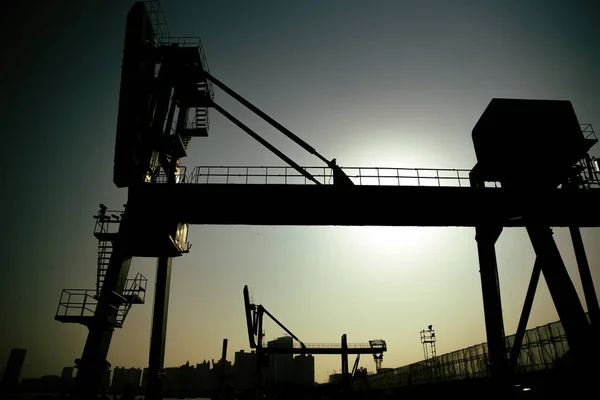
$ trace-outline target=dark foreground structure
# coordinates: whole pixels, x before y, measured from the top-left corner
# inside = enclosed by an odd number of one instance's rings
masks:
[[[127,278],[132,257],[158,258],[146,399],[162,399],[162,380],[172,260],[188,252],[187,231],[189,224],[319,225],[474,226],[479,258],[488,351],[486,365],[493,387],[506,388],[517,365],[538,278],[542,273],[557,309],[577,372],[584,375],[591,371],[598,349],[587,345],[599,323],[598,306],[579,227],[600,227],[600,214],[590,212],[586,204],[600,204],[598,162],[587,153],[598,142],[590,125],[580,125],[570,101],[514,99],[492,99],[471,133],[478,162],[470,171],[402,169],[380,169],[340,168],[335,159],[328,159],[211,74],[199,39],[171,37],[158,2],[136,2],[127,16],[115,149],[114,184],[129,191],[125,211],[112,212],[101,206],[94,233],[99,240],[97,281],[94,290],[64,290],[55,319],[59,321],[81,323],[90,329],[81,358],[74,362],[78,368],[73,396],[77,399],[95,399],[109,364],[106,359],[114,329],[122,327],[131,305],[144,302],[145,277]],[[216,110],[284,161],[290,167],[265,168],[256,173],[254,167],[228,168],[197,167],[188,172],[180,163],[193,137],[208,141],[209,109]],[[505,227],[525,227],[537,258],[514,342],[506,344],[494,244]],[[213,85],[241,103],[325,164],[316,170],[300,166],[215,102]],[[552,235],[552,228],[558,225],[570,229],[590,317],[588,321]],[[242,200],[245,207],[229,208],[231,198]],[[428,207],[431,198],[444,202],[444,207]],[[345,204],[345,208],[323,207],[323,204]]]

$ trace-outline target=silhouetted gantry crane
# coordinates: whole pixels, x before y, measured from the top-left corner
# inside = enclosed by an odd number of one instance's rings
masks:
[[[341,168],[334,160],[329,160],[211,74],[199,39],[170,37],[159,2],[136,2],[127,16],[115,149],[114,182],[118,188],[128,187],[128,199],[124,212],[109,212],[103,205],[98,213],[94,233],[99,241],[98,271],[96,289],[79,291],[78,301],[65,289],[55,318],[60,321],[82,323],[90,330],[81,358],[76,360],[77,372],[73,396],[77,399],[95,399],[109,364],[106,359],[114,329],[122,326],[130,306],[144,301],[145,277],[127,278],[132,257],[158,257],[146,399],[162,398],[161,373],[163,367],[172,258],[188,253],[187,231],[189,224],[303,225],[460,226],[475,227],[478,250],[491,375],[502,381],[508,374],[522,340],[516,340],[511,349],[506,347],[494,244],[504,227],[526,227],[537,257],[516,338],[522,338],[540,273],[544,275],[575,358],[584,371],[592,350],[586,344],[594,326],[600,324],[598,306],[579,227],[600,227],[600,213],[592,212],[588,205],[600,205],[598,162],[587,154],[597,140],[590,125],[580,125],[570,101],[493,99],[473,129],[472,136],[478,162],[472,170],[440,170],[381,168]],[[285,167],[196,167],[188,173],[179,161],[186,156],[191,138],[208,138],[210,108],[215,109],[289,165]],[[297,164],[215,102],[213,85],[230,95],[324,163],[324,167],[308,168]],[[569,227],[571,233],[591,323],[585,318],[584,311],[552,235],[551,227]],[[232,198],[243,202],[244,207],[229,207]],[[431,199],[436,199],[437,207],[431,207]]]
[[[263,306],[251,303],[248,286],[245,286],[243,292],[247,327],[250,347],[256,349],[257,369],[256,367],[257,376],[255,380],[258,392],[256,397],[261,398],[260,388],[262,368],[269,365],[269,355],[276,354],[341,354],[341,364],[342,378],[345,384],[350,384],[350,377],[354,375],[357,370],[360,354],[372,354],[376,365],[376,371],[380,371],[382,367],[383,353],[387,351],[386,341],[382,339],[371,340],[367,343],[353,344],[348,344],[346,334],[341,335],[341,345],[327,344],[305,344]],[[296,341],[297,346],[288,347],[274,346],[264,346],[263,318],[265,314],[287,333],[290,337]],[[349,369],[348,354],[356,354],[357,356],[351,375]]]

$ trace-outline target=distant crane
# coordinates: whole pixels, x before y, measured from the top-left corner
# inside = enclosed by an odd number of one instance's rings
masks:
[[[376,369],[380,372],[383,359],[383,353],[387,351],[386,341],[381,339],[372,340],[363,344],[348,344],[346,334],[341,335],[341,345],[329,344],[305,344],[266,309],[264,306],[253,304],[250,299],[248,286],[246,285],[243,290],[246,320],[250,347],[257,350],[257,377],[256,381],[257,395],[260,396],[262,378],[261,373],[261,368],[268,364],[268,355],[273,354],[342,354],[342,380],[345,385],[350,385],[350,379],[356,372],[360,354],[372,354],[376,364]],[[264,334],[263,327],[263,319],[264,313],[268,316],[298,343],[299,347],[286,348],[278,347],[265,347],[263,343]],[[348,359],[348,354],[358,354],[351,374],[349,374]]]

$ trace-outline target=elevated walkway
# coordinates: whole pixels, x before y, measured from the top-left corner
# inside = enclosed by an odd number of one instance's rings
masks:
[[[384,342],[376,345],[372,345],[368,343],[348,343],[346,349],[339,343],[335,344],[329,343],[323,343],[311,344],[305,343],[305,347],[302,347],[299,343],[295,342],[293,348],[280,347],[282,348],[270,346],[263,349],[270,354],[325,354],[338,355],[343,353],[350,354],[379,354],[388,350]]]
[[[530,223],[561,227],[573,226],[600,227],[600,214],[592,211],[600,202],[600,165],[596,158],[591,157],[573,166],[579,180],[576,188],[527,191],[506,189],[496,182],[486,182],[484,188],[471,187],[468,169],[348,167],[342,169],[354,185],[333,185],[333,169],[326,167],[301,167],[316,179],[312,181],[295,168],[282,166],[197,166],[189,170],[181,165],[175,185],[166,185],[166,176],[158,174],[153,181],[130,186],[129,200],[135,225],[143,226],[146,215],[153,215],[158,204],[177,222],[193,224],[252,225],[280,225],[405,226],[472,227],[483,222],[499,223],[506,227],[520,227],[526,224],[522,217],[526,214]],[[591,125],[581,125],[585,138],[596,138]],[[541,163],[539,171],[526,171],[533,181],[545,172]]]
[[[173,185],[141,184],[130,188],[128,205],[135,225],[143,226],[148,215],[154,215],[156,207],[160,204],[164,213],[176,221],[192,224],[222,225],[369,226],[411,226],[472,227],[492,218],[506,227],[524,226],[525,222],[521,217],[526,210],[529,214],[529,222],[543,224],[554,227],[566,227],[572,225],[583,227],[600,227],[600,213],[595,212],[595,208],[600,202],[600,188],[567,191],[559,189],[526,193],[500,188],[443,187],[431,186],[357,186],[261,184],[249,185],[205,184],[181,184]]]

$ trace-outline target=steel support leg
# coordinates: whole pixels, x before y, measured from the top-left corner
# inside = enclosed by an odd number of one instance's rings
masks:
[[[503,382],[507,374],[507,363],[505,343],[505,337],[497,265],[495,250],[495,244],[502,230],[502,225],[484,225],[476,227],[476,238],[478,249],[483,300],[486,330],[490,360],[492,377],[499,382]]]
[[[131,263],[131,257],[124,257],[119,245],[115,243],[114,251],[108,266],[92,324],[88,327],[89,331],[81,359],[76,360],[77,372],[72,394],[72,398],[78,400],[87,400],[96,399],[101,389],[103,378],[111,366],[106,360],[108,353],[114,328],[109,322],[110,319],[116,321],[118,307],[122,303],[114,293],[122,294]]]
[[[257,331],[257,347],[256,351],[257,363],[256,392],[257,400],[262,400],[263,382],[262,374],[265,364],[270,361],[270,357],[264,354],[262,345],[263,343],[263,321],[264,311],[263,307],[259,305],[256,310],[257,316],[256,315]]]
[[[536,255],[542,261],[542,271],[566,335],[570,350],[583,368],[587,354],[585,343],[590,337],[590,327],[574,286],[569,276],[553,237],[553,231],[548,227],[530,225],[526,227]]]
[[[166,334],[171,273],[172,259],[167,257],[159,257],[157,265],[156,286],[154,304],[148,369],[147,374],[146,400],[158,400],[162,399],[162,379],[161,374],[164,367],[164,361]]]
[[[570,226],[569,229],[572,240],[576,258],[586,303],[589,314],[590,320],[595,331],[600,330],[600,310],[587,258],[581,234],[579,227],[574,226]]]
[[[347,339],[347,335],[343,334],[341,338],[341,359],[342,381],[345,390],[349,382],[349,374],[348,355],[347,348],[348,350]]]
[[[527,292],[526,295],[522,311],[514,341],[510,354],[510,369],[513,370],[516,365],[521,348],[530,314],[541,272],[542,264],[539,258],[536,258]]]

